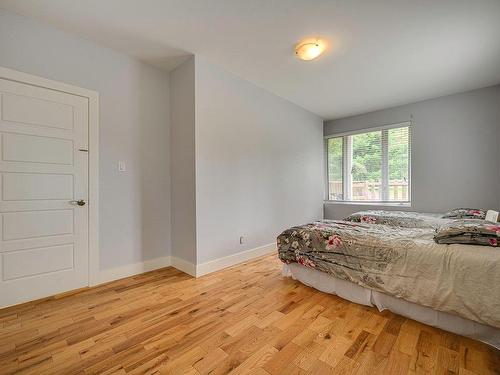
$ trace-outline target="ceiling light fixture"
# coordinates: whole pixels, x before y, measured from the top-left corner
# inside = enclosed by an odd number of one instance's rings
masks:
[[[302,60],[309,61],[314,59],[318,57],[324,50],[324,44],[319,40],[312,42],[307,42],[298,44],[295,49],[295,52],[298,58]]]

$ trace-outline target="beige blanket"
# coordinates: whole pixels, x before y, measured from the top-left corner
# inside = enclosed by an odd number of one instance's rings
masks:
[[[286,263],[297,262],[359,285],[441,311],[458,315],[481,323],[500,328],[500,249],[491,247],[467,245],[440,245],[433,241],[434,230],[430,228],[404,228],[384,225],[325,220],[288,229],[278,237],[279,258]]]

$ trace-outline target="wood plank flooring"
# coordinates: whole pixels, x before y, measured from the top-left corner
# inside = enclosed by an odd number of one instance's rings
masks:
[[[275,256],[269,256],[197,279],[192,278],[172,268],[166,268],[85,290],[75,294],[38,301],[0,310],[0,374],[45,374],[251,374],[256,375],[301,374],[499,374],[500,352],[484,344],[430,327],[388,312],[379,313],[376,309],[354,304],[335,296],[322,293],[280,275],[280,264]]]

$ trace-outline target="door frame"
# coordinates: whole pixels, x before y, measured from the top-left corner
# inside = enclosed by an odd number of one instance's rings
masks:
[[[99,93],[95,91],[21,72],[0,66],[0,78],[8,80],[54,90],[74,95],[83,97],[88,99],[88,162],[88,258],[88,286],[93,286],[99,284],[100,265],[99,264],[100,255],[99,242]]]

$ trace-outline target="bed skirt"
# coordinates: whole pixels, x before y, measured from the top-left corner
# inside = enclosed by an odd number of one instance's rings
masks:
[[[490,345],[500,350],[500,329],[488,326],[454,315],[436,310],[365,288],[351,282],[336,278],[326,273],[310,268],[305,267],[296,263],[290,264],[283,264],[282,272],[283,276],[290,277],[301,282],[306,285],[314,288],[326,293],[334,294],[347,300],[360,304],[368,306],[376,306],[380,312],[387,309],[395,313],[428,325],[436,327],[456,334],[466,336]]]

